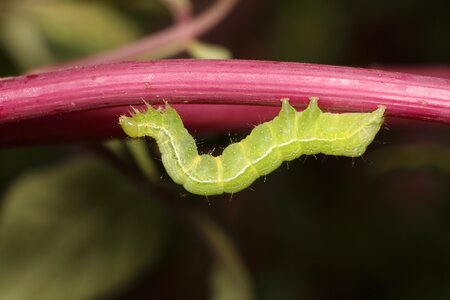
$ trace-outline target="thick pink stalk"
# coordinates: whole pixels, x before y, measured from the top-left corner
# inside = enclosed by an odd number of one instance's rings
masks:
[[[450,65],[444,65],[418,65],[414,66],[400,65],[394,65],[386,66],[382,65],[375,67],[380,70],[391,71],[406,73],[428,76],[444,78],[450,79]]]
[[[319,96],[321,107],[334,111],[370,111],[381,105],[388,107],[386,115],[450,123],[450,80],[399,73],[356,68],[281,62],[227,60],[223,61],[197,60],[162,60],[146,62],[132,62],[82,67],[46,73],[23,76],[0,80],[0,143],[5,143],[14,133],[16,142],[20,142],[22,133],[29,136],[51,136],[56,127],[71,129],[74,133],[88,131],[87,137],[106,137],[117,132],[117,123],[111,121],[130,106],[142,104],[142,98],[153,104],[162,104],[164,99],[173,104],[198,103],[279,106],[279,99],[287,96],[296,107],[305,107],[310,96]],[[212,114],[224,127],[229,124],[256,122],[255,118],[264,119],[267,115],[249,118],[249,112],[228,115],[227,108],[214,106],[196,106],[188,105],[184,112],[185,120],[189,123],[189,118],[210,118]],[[68,124],[70,118],[60,115],[79,111],[76,123]],[[52,119],[56,120],[45,133],[37,124],[43,124]],[[33,120],[22,123],[20,131],[14,131],[16,121]],[[100,117],[94,120],[83,117],[82,111],[89,111],[90,116]],[[126,106],[120,109],[98,110],[102,108]],[[110,120],[100,125],[99,120]],[[200,111],[199,107],[209,112]],[[93,121],[97,126],[88,123]],[[27,123],[31,126],[23,128]]]

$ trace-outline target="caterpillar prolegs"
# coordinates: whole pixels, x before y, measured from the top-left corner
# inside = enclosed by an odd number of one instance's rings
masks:
[[[233,143],[226,147],[221,156],[215,156],[203,154],[199,155],[195,141],[185,128],[179,115],[168,103],[164,109],[155,109],[148,105],[148,110],[144,112],[136,111],[130,117],[121,115],[119,122],[126,134],[132,137],[140,137],[147,136],[155,138],[162,156],[162,161],[168,174],[176,183],[181,184],[191,193],[202,195],[215,195],[225,193],[233,193],[243,190],[254,182],[258,178],[268,174],[280,166],[283,161],[289,161],[301,156],[322,153],[330,155],[356,157],[362,155],[379,130],[382,123],[385,108],[381,106],[376,110],[370,113],[351,113],[335,114],[322,112],[318,106],[318,98],[311,98],[309,105],[304,111],[298,112],[290,105],[288,99],[281,99],[282,107],[279,115],[272,120],[256,126],[246,138],[237,143]]]

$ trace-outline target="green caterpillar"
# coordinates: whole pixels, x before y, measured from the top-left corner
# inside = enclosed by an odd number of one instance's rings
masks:
[[[323,113],[317,105],[318,98],[311,98],[309,105],[304,111],[298,112],[290,105],[288,99],[281,99],[282,107],[278,116],[272,120],[256,126],[246,138],[225,148],[221,156],[199,155],[195,141],[185,128],[179,115],[174,109],[167,104],[165,109],[153,109],[149,104],[146,112],[135,111],[131,117],[121,115],[119,122],[125,133],[131,137],[140,137],[147,136],[155,138],[162,156],[162,161],[170,177],[177,183],[183,185],[185,189],[192,193],[200,195],[216,195],[224,193],[233,193],[243,190],[254,182],[258,178],[268,174],[280,166],[283,161],[290,161],[302,155],[308,155],[320,153],[353,157],[361,156],[372,141],[382,125],[385,108],[381,106],[371,113],[347,113],[341,114]]]

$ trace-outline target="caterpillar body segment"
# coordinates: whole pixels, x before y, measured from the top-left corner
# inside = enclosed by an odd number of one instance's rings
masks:
[[[199,155],[194,139],[185,128],[177,112],[167,104],[165,109],[155,109],[148,105],[147,111],[143,112],[136,111],[130,116],[121,116],[119,122],[125,132],[131,137],[149,136],[155,139],[161,152],[163,164],[169,175],[176,183],[181,184],[191,193],[202,195],[215,195],[225,193],[233,193],[243,190],[254,182],[258,178],[268,174],[280,166],[281,162],[292,160],[302,155],[308,155],[320,153],[353,157],[361,156],[372,141],[382,125],[385,107],[381,107],[370,113],[347,113],[341,114],[323,113],[317,105],[318,98],[311,98],[309,105],[304,111],[298,112],[290,105],[288,99],[282,99],[282,107],[279,115],[272,120],[256,126],[246,138],[225,148],[221,156],[215,156],[203,154]]]

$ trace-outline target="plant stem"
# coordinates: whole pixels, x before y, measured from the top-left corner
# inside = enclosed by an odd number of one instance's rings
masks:
[[[188,0],[161,0],[162,3],[164,3],[171,13],[176,23],[181,23],[186,21],[190,19],[191,18],[192,10],[192,5],[190,1]]]
[[[76,135],[85,130],[90,132],[92,137],[107,137],[118,132],[117,122],[113,120],[129,109],[129,105],[141,105],[144,99],[148,102],[161,105],[165,99],[172,104],[204,104],[200,105],[186,105],[183,109],[184,120],[188,123],[194,118],[220,120],[220,126],[226,128],[228,124],[248,123],[254,121],[255,116],[246,111],[236,115],[230,113],[229,109],[236,110],[236,106],[217,106],[217,104],[237,105],[280,106],[279,98],[289,97],[295,107],[305,107],[309,97],[318,96],[321,108],[333,111],[371,111],[379,105],[386,105],[388,116],[450,123],[450,80],[446,79],[368,69],[282,62],[231,60],[161,60],[145,62],[131,62],[89,66],[38,74],[33,74],[0,80],[0,145],[15,134],[16,143],[21,141],[21,134],[49,136],[59,131],[63,136],[68,128]],[[16,121],[28,121],[29,126],[14,132],[14,128],[19,125]],[[52,119],[58,121],[52,123],[49,132],[42,132],[44,124]],[[272,114],[274,110],[266,109],[264,115]]]
[[[121,47],[83,58],[65,63],[53,65],[45,68],[46,70],[50,70],[85,65],[90,65],[113,62],[146,56],[156,53],[168,47],[183,50],[183,45],[187,44],[197,37],[211,29],[225,17],[239,0],[217,0],[210,8],[197,17],[190,19],[185,16],[179,15],[189,13],[185,11],[176,11],[177,23],[170,27]],[[166,0],[165,4],[171,4],[173,1]],[[170,8],[179,10],[179,7],[175,8],[173,4]]]

